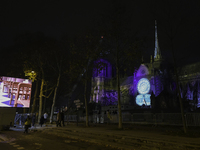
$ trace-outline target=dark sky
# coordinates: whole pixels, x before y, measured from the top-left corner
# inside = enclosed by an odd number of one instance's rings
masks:
[[[20,34],[31,32],[42,32],[47,36],[59,38],[66,34],[73,36],[78,35],[90,28],[92,28],[97,24],[102,13],[112,11],[113,1],[108,0],[94,1],[95,0],[82,1],[52,0],[40,0],[36,1],[26,0],[4,0],[0,2],[0,17],[1,21],[0,28],[0,48],[10,46],[13,44],[13,39]],[[176,49],[178,58],[184,62],[188,62],[198,61],[200,50],[199,46],[200,38],[200,21],[199,23],[200,13],[199,0],[146,0],[125,0],[120,1],[130,14],[131,18],[129,24],[138,31],[139,36],[146,37],[146,49],[145,53],[149,59],[149,54],[153,55],[154,47],[154,22],[157,18],[158,26],[158,32],[159,44],[163,55],[167,55],[166,58],[170,60],[170,53],[168,52],[170,48],[169,34],[172,30],[174,38],[174,48]]]

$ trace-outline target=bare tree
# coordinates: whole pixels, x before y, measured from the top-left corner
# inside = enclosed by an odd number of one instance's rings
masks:
[[[129,26],[130,20],[130,16],[129,12],[126,11],[126,8],[122,3],[118,2],[113,2],[113,8],[105,15],[103,15],[102,28],[103,26],[102,32],[104,36],[104,49],[108,50],[107,51],[107,54],[109,54],[109,57],[115,65],[116,69],[117,88],[118,98],[118,109],[119,121],[118,128],[122,130],[122,122],[121,101],[121,96],[120,81],[120,77],[121,73],[125,71],[126,73],[127,68],[134,68],[134,66],[140,53],[139,49],[141,45],[142,42],[140,40],[136,39],[136,29],[132,31],[132,27]]]
[[[174,71],[176,84],[181,111],[184,134],[185,133],[187,132],[185,119],[184,114],[183,102],[182,101],[180,87],[180,81],[179,77],[180,75],[178,72],[177,66],[177,62],[182,62],[178,60],[183,60],[185,59],[178,57],[182,55],[177,55],[178,53],[177,49],[179,48],[177,47],[183,44],[182,42],[180,45],[178,45],[177,40],[178,36],[181,35],[180,29],[183,28],[184,28],[184,32],[186,32],[184,26],[187,22],[188,20],[187,16],[188,16],[189,5],[190,4],[185,1],[167,1],[167,0],[160,3],[159,1],[155,1],[154,5],[155,7],[153,11],[152,9],[152,13],[157,20],[161,29],[165,34],[166,35],[169,48],[171,51],[174,67]]]
[[[79,37],[75,39],[74,40],[71,46],[71,52],[72,56],[70,64],[71,76],[77,77],[75,78],[76,80],[79,76],[81,78],[84,84],[84,98],[86,117],[86,127],[88,127],[89,126],[88,121],[88,98],[89,93],[88,89],[88,82],[90,82],[92,76],[92,72],[94,65],[94,61],[98,59],[99,58],[102,51],[99,46],[100,42],[100,36],[95,36],[90,33],[85,36]]]

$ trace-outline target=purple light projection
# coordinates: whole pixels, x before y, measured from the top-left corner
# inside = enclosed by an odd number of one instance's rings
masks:
[[[199,108],[200,106],[200,87],[198,82],[197,89],[197,108]]]
[[[113,105],[117,105],[118,101],[117,102],[117,97],[118,95],[116,91],[112,90],[113,91],[105,91],[101,98],[101,102],[102,106]]]
[[[111,83],[112,75],[112,66],[108,61],[103,59],[100,59],[96,61],[95,60],[93,72],[92,89],[91,101],[97,102],[101,102],[103,106],[108,105],[117,105],[117,92],[114,90],[110,90],[111,88],[109,87]],[[151,87],[149,93],[154,93],[156,97],[159,95],[164,88],[159,75],[153,76],[149,76],[148,68],[144,65],[142,64],[138,70],[136,68],[135,70],[132,81],[133,84],[128,84],[130,85],[127,90],[129,91],[129,95],[136,96],[138,95],[137,85],[138,81],[142,78],[146,78],[149,79]],[[184,92],[182,91],[182,98],[184,97],[188,100],[195,100],[196,104],[195,104],[198,109],[200,106],[200,90],[199,85],[196,85],[196,94],[194,94],[193,86],[192,84],[192,88],[187,86],[186,88],[182,88],[180,89],[185,89]],[[171,92],[175,92],[177,87],[175,82],[171,82],[170,86]],[[144,99],[143,97],[140,101]],[[151,103],[147,104],[148,105]]]
[[[190,90],[190,88],[188,84],[187,91],[187,99],[189,100],[193,100],[193,92],[194,91]]]
[[[175,91],[176,89],[176,83],[174,82],[172,82],[170,86],[172,87],[170,87],[172,91]]]
[[[112,76],[112,66],[108,61],[103,59],[100,59],[94,62],[93,77],[104,77],[111,78]]]
[[[154,79],[155,81],[155,95],[156,97],[161,93],[163,89],[160,77],[158,76],[153,77],[156,79]]]
[[[135,100],[137,105],[141,106],[146,105],[146,106],[150,106],[151,104],[150,96],[152,96],[148,93],[151,93],[153,91],[155,94],[155,82],[154,78],[150,78],[149,73],[149,71],[147,67],[143,64],[142,63],[137,71],[136,69],[134,73],[133,86],[130,87],[130,92],[132,92],[132,94],[136,96],[136,98]],[[149,78],[151,79],[148,79]]]
[[[135,90],[133,85],[131,85],[129,89],[129,94],[133,96],[134,96],[134,94],[136,90]]]
[[[130,89],[130,93],[131,91],[133,95],[136,95],[137,91],[138,91],[137,88],[138,81],[142,78],[146,78],[149,73],[148,68],[144,65],[142,64],[137,71],[137,69],[136,68],[134,74],[133,72],[134,77],[133,81],[133,85]]]
[[[103,59],[100,59],[94,62],[93,76],[92,83],[92,91],[91,101],[97,102],[98,103],[99,101],[105,104],[105,105],[109,104],[113,104],[115,101],[114,94],[115,96],[115,91],[106,91],[105,85],[107,80],[108,82],[112,77],[112,66],[108,61]]]

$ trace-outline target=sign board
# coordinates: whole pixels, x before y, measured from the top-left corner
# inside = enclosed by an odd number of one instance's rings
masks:
[[[83,105],[83,103],[76,103],[76,105]]]
[[[79,100],[74,100],[74,103],[79,103],[81,101]]]
[[[28,79],[22,78],[8,77],[4,76],[0,76],[0,107],[4,107],[11,108],[9,107],[19,108],[17,107],[24,108],[29,108],[30,106],[31,97],[32,85],[32,81]],[[14,89],[15,93],[12,92]],[[13,95],[15,95],[15,99],[14,97]],[[20,99],[18,98],[21,97]]]
[[[67,111],[68,107],[67,109],[67,105],[64,109],[64,111]]]
[[[77,108],[80,108],[81,106],[82,105],[77,105]]]

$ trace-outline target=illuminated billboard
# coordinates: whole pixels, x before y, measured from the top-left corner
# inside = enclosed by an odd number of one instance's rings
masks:
[[[19,78],[10,77],[0,76],[0,107],[18,107],[29,108],[30,104],[31,94],[32,84],[31,80]]]

